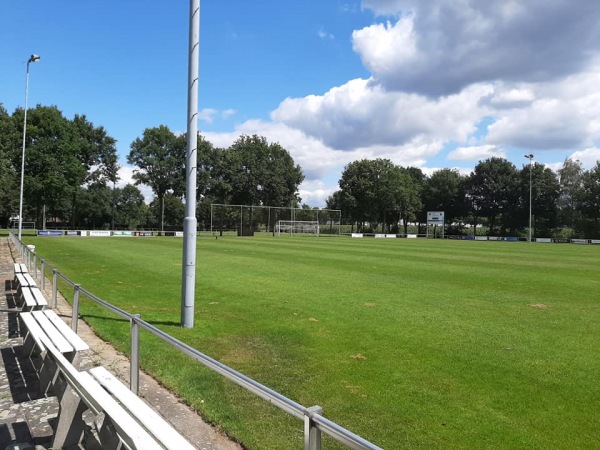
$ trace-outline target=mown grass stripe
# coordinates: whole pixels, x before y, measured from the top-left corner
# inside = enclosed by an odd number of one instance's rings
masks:
[[[600,247],[519,243],[327,238],[229,238],[198,240],[196,327],[190,331],[179,327],[181,260],[181,241],[173,238],[129,239],[33,239],[37,251],[73,280],[115,305],[136,313],[180,339],[303,404],[325,406],[325,415],[385,448],[599,448],[600,402],[598,342],[600,337]],[[143,336],[141,363],[205,414],[241,439],[250,448],[301,448],[301,424],[269,409],[262,402],[156,342],[152,337]],[[128,324],[84,302],[84,316],[105,336],[127,352]]]

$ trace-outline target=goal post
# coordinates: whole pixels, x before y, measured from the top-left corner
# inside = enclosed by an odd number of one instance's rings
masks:
[[[340,235],[341,221],[341,211],[337,210],[301,207],[303,208],[266,206],[253,206],[222,204],[210,204],[210,233],[222,235],[225,233],[233,235],[244,236],[256,233],[267,233],[277,235],[277,226],[280,221],[294,222],[298,223],[305,222],[316,223],[319,235]]]
[[[318,221],[295,221],[279,220],[276,225],[275,230],[275,234],[279,237],[282,233],[285,234],[293,235],[295,234],[314,235],[319,236],[320,228]]]

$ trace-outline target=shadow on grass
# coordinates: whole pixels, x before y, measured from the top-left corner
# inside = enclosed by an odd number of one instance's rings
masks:
[[[125,323],[129,323],[128,319],[113,317],[102,316],[90,314],[83,314],[79,317],[83,319],[91,318],[101,320],[111,321]],[[176,326],[180,326],[180,322],[170,321],[156,321],[143,319],[148,323],[152,325]]]

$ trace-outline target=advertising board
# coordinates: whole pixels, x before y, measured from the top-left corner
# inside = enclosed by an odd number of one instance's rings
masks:
[[[111,235],[111,231],[107,230],[89,230],[88,233],[89,236],[94,237],[110,237]]]
[[[51,236],[53,237],[62,236],[63,234],[62,230],[38,230],[38,236]]]

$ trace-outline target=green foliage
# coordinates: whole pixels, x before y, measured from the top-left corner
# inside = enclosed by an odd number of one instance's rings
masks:
[[[318,404],[324,407],[324,415],[384,448],[598,448],[599,398],[597,344],[600,334],[597,279],[600,255],[596,246],[461,241],[294,238],[199,239],[195,329],[180,328],[181,241],[171,238],[133,239],[66,239],[28,238],[38,253],[77,283],[115,305],[137,314],[179,339],[306,406]],[[241,440],[250,449],[301,448],[302,422],[268,408],[265,402],[248,394],[142,332],[142,365],[204,414]],[[115,342],[123,352],[128,352],[129,324],[82,298],[82,315],[105,338]]]
[[[104,183],[108,180],[116,182],[118,168],[115,142],[102,127],[96,127],[83,116],[76,115],[72,120],[67,119],[57,107],[38,106],[28,110],[27,121],[26,151],[24,173],[24,219],[35,219],[39,226],[43,227],[42,219],[47,215],[66,223],[74,221],[77,214],[77,197],[85,183]],[[8,189],[14,188],[21,170],[24,111],[18,108],[10,117],[4,109],[0,107],[0,154],[6,156],[0,165],[0,183],[4,180],[9,183]],[[13,213],[17,212],[14,205],[14,190],[8,203]],[[9,160],[12,164],[11,169],[4,166]],[[9,171],[9,175],[5,176],[2,171]]]
[[[268,143],[265,137],[255,135],[251,136],[241,135],[224,154],[226,165],[225,177],[231,189],[229,195],[231,204],[250,205],[286,206],[299,204],[300,199],[297,194],[299,185],[304,179],[301,168],[295,164],[288,151],[277,143]]]
[[[145,203],[143,195],[138,188],[128,183],[125,187],[115,190],[114,194],[115,210],[116,214],[115,223],[118,224],[117,228],[122,229],[135,229],[139,226],[145,224],[147,220],[147,207]]]
[[[500,214],[509,216],[515,213],[519,198],[518,196],[517,171],[514,165],[508,161],[502,158],[493,157],[483,161],[479,162],[470,176],[467,183],[467,193],[472,203],[473,210],[477,216],[483,216],[488,218],[490,228],[493,234],[496,224],[496,220]]]
[[[12,147],[16,141],[15,136],[17,132],[14,122],[8,114],[0,102],[0,226],[6,226],[11,216],[18,211],[18,197],[13,194],[19,190],[17,176],[17,172],[11,164],[11,160],[14,150]]]
[[[181,198],[169,193],[164,196],[163,206],[165,208],[161,214],[161,203],[156,198],[149,204],[149,221],[148,225],[152,228],[158,227],[161,223],[161,217],[163,217],[163,223],[162,227],[172,228],[177,230],[181,229],[185,215],[185,206],[182,202]]]
[[[382,224],[382,229],[389,228],[400,217],[407,224],[408,220],[414,220],[417,212],[421,210],[419,181],[415,170],[407,169],[395,165],[390,160],[384,159],[368,160],[364,159],[347,164],[339,182],[340,190],[328,199],[328,207],[342,209],[353,222],[358,222],[360,228],[366,222],[376,225]]]
[[[583,225],[585,228],[585,235],[596,238],[600,238],[600,160],[593,169],[584,174],[582,182],[582,187],[579,198],[582,212],[585,218]]]
[[[560,194],[558,202],[558,206],[560,213],[560,220],[563,225],[571,228],[575,227],[577,222],[580,217],[577,200],[581,197],[583,176],[584,171],[580,162],[567,158],[564,162],[562,168],[558,170],[560,189]]]
[[[425,209],[428,211],[444,211],[446,223],[451,223],[459,220],[467,215],[467,205],[465,199],[465,189],[466,177],[461,175],[456,169],[441,169],[436,171],[426,180],[424,188],[423,198],[425,202]]]
[[[136,185],[143,184],[149,185],[157,197],[160,204],[160,228],[164,230],[164,198],[168,191],[173,192],[175,196],[181,197],[185,190],[185,167],[187,139],[185,134],[177,136],[164,124],[154,128],[148,128],[144,130],[142,138],[136,138],[131,144],[127,159],[129,163],[137,167],[133,175]]]

